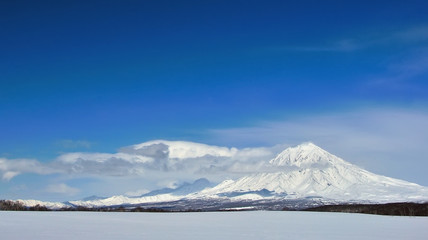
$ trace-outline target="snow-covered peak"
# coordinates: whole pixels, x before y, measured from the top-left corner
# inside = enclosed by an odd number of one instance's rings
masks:
[[[304,168],[320,166],[332,165],[339,164],[346,164],[346,162],[336,156],[331,154],[314,144],[310,142],[304,143],[297,146],[288,148],[279,154],[273,159],[269,161],[270,164],[276,166],[284,166]]]
[[[68,202],[72,206],[100,207],[105,206],[132,205],[146,203],[153,203],[172,202],[182,200],[214,199],[214,201],[233,201],[271,199],[310,199],[315,197],[329,200],[348,202],[360,201],[385,202],[424,201],[428,200],[428,188],[412,183],[375,174],[351,164],[313,144],[309,142],[293,147],[287,148],[270,161],[263,160],[258,166],[258,172],[233,180],[226,180],[216,186],[212,186],[207,179],[200,179],[192,183],[187,183],[175,189],[167,188],[153,191],[138,197],[115,196],[108,198],[83,201],[74,201]],[[234,148],[220,147],[191,142],[157,140],[135,145],[121,149],[121,152],[152,157],[153,159],[172,158],[180,161],[185,158],[196,158],[208,155],[218,157],[236,157],[238,150]],[[27,206],[33,206],[39,203],[52,208],[60,208],[64,205],[53,203],[44,203],[31,201],[22,202]]]
[[[203,157],[208,155],[216,157],[231,157],[235,155],[239,150],[235,148],[229,148],[225,147],[213,146],[199,143],[184,141],[177,141],[157,140],[153,140],[121,149],[122,152],[136,152],[145,155],[162,154],[166,155],[170,158],[182,159]]]
[[[63,203],[57,202],[50,202],[35,200],[29,199],[31,200],[25,200],[19,199],[15,201],[19,203],[20,203],[27,207],[34,207],[38,205],[47,207],[47,208],[56,210],[58,209],[70,207],[69,205]]]

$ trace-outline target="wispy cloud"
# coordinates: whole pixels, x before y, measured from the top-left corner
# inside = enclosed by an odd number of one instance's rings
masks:
[[[68,195],[70,196],[75,195],[80,191],[79,189],[71,187],[63,183],[60,183],[56,184],[52,184],[47,186],[45,190],[46,192],[50,193],[54,193]]]
[[[233,144],[233,142],[238,142],[250,144],[254,141],[265,144],[283,143],[293,145],[308,141],[313,141],[324,146],[330,146],[334,149],[340,148],[332,146],[358,146],[359,149],[382,150],[393,150],[400,146],[415,149],[428,142],[428,112],[424,111],[416,111],[401,109],[372,109],[370,110],[362,110],[338,113],[315,115],[308,117],[300,117],[283,121],[263,122],[256,126],[243,128],[219,129],[210,131],[215,139]],[[407,145],[403,145],[402,139],[410,141]]]
[[[290,45],[269,47],[267,51],[278,53],[288,52],[317,53],[330,52],[353,53],[360,51],[370,51],[380,49],[388,50],[387,56],[384,54],[382,62],[376,63],[379,70],[370,74],[358,80],[362,89],[382,89],[396,91],[421,91],[420,86],[417,82],[422,78],[428,77],[428,25],[420,25],[392,31],[381,30],[378,32],[366,33],[363,35],[348,36],[329,41],[322,38],[318,44],[311,45],[289,46]]]
[[[413,90],[420,91],[418,84],[414,83],[414,80],[423,77],[427,77],[428,73],[428,48],[426,49],[419,49],[418,53],[408,56],[391,63],[386,67],[385,72],[372,76],[370,76],[366,82],[366,87],[377,88],[382,87],[382,88],[398,90]]]
[[[348,112],[316,115],[308,117],[299,117],[282,121],[263,122],[253,127],[221,129],[211,130],[213,140],[230,144],[238,143],[251,145],[256,144],[270,145],[281,143],[292,145],[307,141],[311,141],[331,152],[347,160],[376,172],[407,179],[416,179],[422,181],[423,174],[420,169],[428,169],[428,148],[428,111],[423,110],[393,109],[373,109],[369,110],[360,110]]]
[[[8,181],[20,174],[25,173],[48,174],[54,173],[59,171],[43,164],[36,160],[32,159],[12,159],[0,158],[0,174],[2,175],[2,179]]]
[[[393,41],[398,41],[412,43],[416,42],[427,41],[428,39],[428,26],[425,26],[421,25],[423,26],[418,26],[402,30],[402,31],[395,32],[391,37],[388,37]]]
[[[369,48],[386,46],[397,45],[412,45],[419,43],[425,43],[428,39],[428,26],[422,25],[394,31],[384,32],[380,31],[380,32],[365,34],[361,36],[347,36],[347,37],[329,41],[323,40],[319,44],[311,45],[289,46],[291,45],[283,46],[270,47],[270,51],[282,52],[286,51],[307,52],[352,52]]]

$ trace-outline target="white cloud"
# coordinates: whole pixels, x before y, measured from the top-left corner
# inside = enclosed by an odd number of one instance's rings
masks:
[[[79,193],[80,190],[76,188],[71,187],[63,183],[58,183],[60,184],[52,184],[47,186],[45,190],[47,192],[51,193],[55,193],[69,195],[74,195],[78,193]]]
[[[282,146],[278,145],[277,145],[273,147],[265,147],[245,148],[241,149],[238,151],[236,153],[233,157],[234,160],[243,161],[249,161],[253,160],[268,159],[273,158],[275,154],[281,150]]]
[[[4,173],[2,179],[8,181],[12,179],[14,177],[20,174],[19,172],[12,171],[8,171]]]
[[[68,153],[60,155],[56,160],[63,163],[72,164],[76,163],[80,161],[89,161],[93,162],[104,163],[115,159],[122,160],[129,163],[145,163],[153,161],[153,159],[148,157],[133,154],[119,153],[112,154],[108,153],[88,153],[77,152],[73,153]]]
[[[243,172],[236,170],[236,166],[248,164],[247,169],[254,168],[255,164],[261,160],[267,160],[273,157],[277,149],[264,147],[258,148],[246,148],[242,149],[214,146],[198,143],[179,141],[167,141],[157,140],[122,148],[118,153],[101,153],[79,152],[66,153],[59,156],[52,162],[44,163],[31,159],[12,159],[0,158],[0,175],[4,181],[8,181],[20,174],[28,173],[45,174],[59,173],[72,178],[89,176],[101,178],[112,177],[140,177],[154,179],[161,180],[174,178],[192,180],[198,177],[205,177],[206,174],[212,175],[227,174],[229,170],[234,174]],[[59,185],[54,188],[49,188],[49,192],[60,191],[57,189],[65,189],[64,185]]]
[[[0,158],[0,174],[2,175],[2,179],[8,181],[20,174],[25,173],[49,174],[51,173],[58,172],[58,171],[47,166],[41,163],[36,160],[30,159],[12,159]]]
[[[51,164],[54,168],[63,170],[71,174],[85,174],[100,175],[117,176],[140,175],[145,171],[146,166],[148,166],[154,161],[152,158],[134,154],[120,153],[111,154],[109,153],[85,153],[77,152],[75,153],[68,153],[61,155]]]
[[[168,175],[181,176],[185,175],[189,176],[194,175],[210,174],[212,175],[229,173],[241,173],[244,171],[236,171],[237,164],[243,166],[247,164],[247,169],[254,168],[262,160],[264,161],[273,158],[278,151],[278,146],[271,148],[264,147],[256,148],[246,148],[242,149],[214,146],[192,142],[156,140],[121,148],[118,153],[83,153],[79,152],[73,153],[67,153],[58,157],[51,165],[72,175],[86,174],[98,176],[118,176],[125,177],[127,176],[164,177]]]
[[[215,157],[231,157],[236,154],[237,150],[236,148],[232,148],[215,146],[192,142],[184,141],[153,140],[139,144],[134,145],[127,147],[122,148],[120,152],[134,153],[141,154],[146,156],[150,156],[154,154],[159,154],[159,152],[166,154],[168,158],[180,159],[197,158],[207,156],[207,155]]]

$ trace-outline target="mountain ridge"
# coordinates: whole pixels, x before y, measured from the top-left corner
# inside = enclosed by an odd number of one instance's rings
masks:
[[[171,203],[179,201],[193,202],[198,201],[207,202],[237,202],[278,201],[291,201],[313,199],[322,202],[372,202],[376,203],[428,201],[428,188],[417,184],[372,173],[348,162],[330,153],[310,142],[307,142],[296,146],[287,148],[265,163],[269,171],[250,174],[234,180],[230,179],[213,186],[205,179],[199,179],[191,184],[185,184],[174,189],[168,188],[153,191],[138,197],[114,196],[108,198],[74,201],[59,204],[49,203],[49,206],[61,206],[68,205],[72,207],[80,206],[89,207],[97,207],[165,203]],[[202,148],[197,151],[192,152],[188,146],[184,146],[185,142],[180,142],[174,146],[179,152],[175,155],[186,154],[203,154],[207,151],[221,150],[221,154],[228,154],[230,149],[218,147],[210,148],[205,145],[194,145]],[[43,204],[39,201],[28,200],[19,200],[26,204]],[[152,145],[135,145],[136,150]],[[152,143],[161,144],[162,150],[167,141]]]
[[[302,198],[310,196],[320,196],[324,198],[349,201],[358,200],[379,201],[383,202],[388,201],[405,201],[417,199],[428,198],[428,191],[425,187],[412,183],[375,174],[363,169],[344,160],[326,151],[312,143],[308,142],[294,147],[287,148],[273,159],[268,162],[270,165],[281,167],[278,172],[260,173],[256,173],[234,180],[224,181],[212,189],[204,190],[203,193],[213,195],[226,192],[234,192],[257,191],[264,189],[286,196],[285,198]],[[423,192],[423,196],[419,196],[419,191]]]

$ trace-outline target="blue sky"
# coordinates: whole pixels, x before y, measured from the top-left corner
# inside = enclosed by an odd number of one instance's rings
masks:
[[[74,152],[116,153],[119,148],[155,139],[182,140],[239,148],[298,144],[304,141],[312,141],[331,152],[377,173],[428,185],[428,179],[422,169],[428,166],[425,147],[428,142],[427,131],[428,101],[428,4],[424,1],[304,1],[298,3],[282,1],[123,1],[3,1],[0,6],[0,157],[9,163],[31,159],[40,165],[52,163],[62,154]],[[160,182],[147,176],[133,177],[78,176],[41,170],[36,172],[22,170],[19,174],[1,181],[0,198],[21,198],[57,199],[76,198],[87,195],[126,192],[119,188],[125,183],[130,186],[126,191],[137,190],[142,180],[148,190]],[[5,164],[0,170],[7,172]]]

